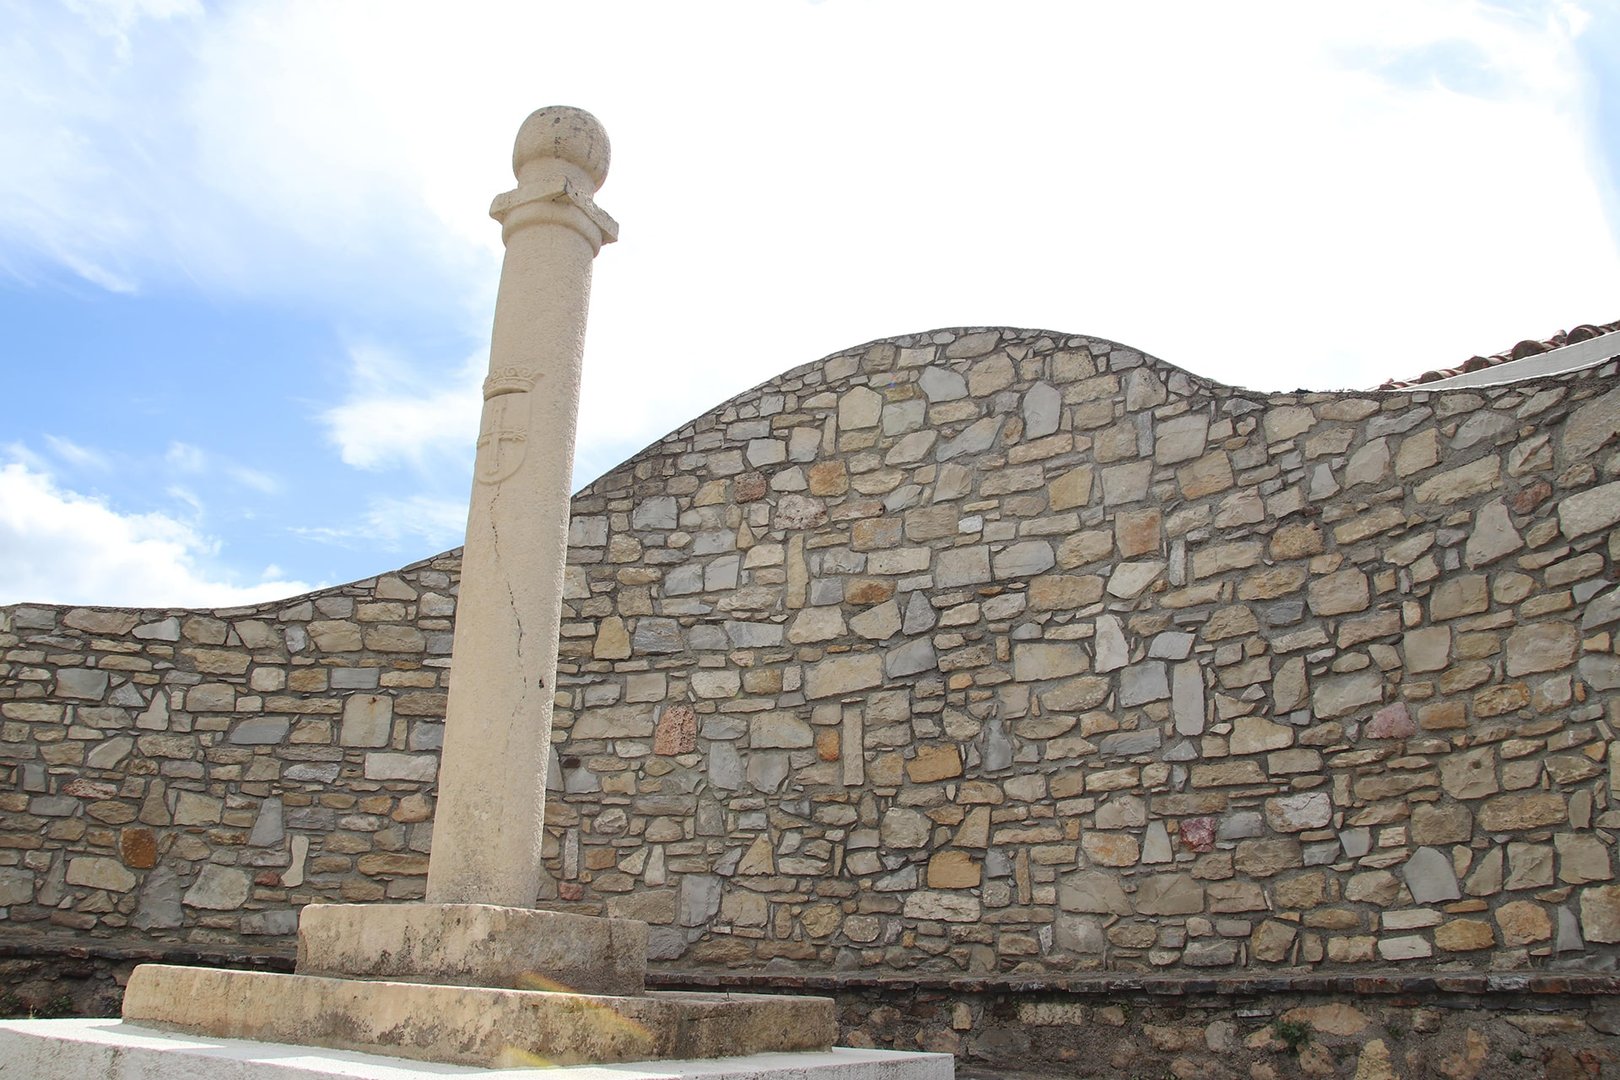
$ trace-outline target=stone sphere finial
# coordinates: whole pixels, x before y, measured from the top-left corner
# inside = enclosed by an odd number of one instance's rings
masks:
[[[582,109],[564,106],[552,106],[535,110],[522,124],[516,138],[513,156],[514,173],[521,181],[524,166],[539,159],[556,158],[576,166],[590,178],[594,188],[599,188],[607,175],[610,159],[610,143],[604,128],[594,116]]]

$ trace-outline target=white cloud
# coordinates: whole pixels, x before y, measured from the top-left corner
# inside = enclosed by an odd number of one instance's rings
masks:
[[[413,495],[402,498],[381,497],[373,500],[368,508],[367,521],[371,536],[395,545],[406,539],[421,539],[437,549],[461,545],[465,536],[468,510],[466,500],[438,499],[421,495]]]
[[[76,251],[64,248],[53,242],[49,247],[54,255],[66,266],[87,281],[111,293],[132,296],[141,292],[136,280],[104,265],[93,261]]]
[[[200,473],[207,467],[207,455],[202,449],[194,445],[178,441],[172,441],[165,454],[165,461],[177,470],[188,473]]]
[[[323,398],[318,419],[341,460],[394,491],[465,492],[484,356],[444,366],[486,338],[501,246],[484,208],[511,180],[505,156],[528,108],[561,101],[591,108],[614,137],[614,170],[599,201],[625,228],[597,261],[579,429],[581,472],[597,471],[749,386],[858,341],[958,324],[1010,324],[1113,337],[1201,374],[1255,388],[1369,386],[1613,314],[1620,260],[1606,217],[1590,67],[1574,46],[1588,9],[1566,3],[1387,0],[1331,7],[1293,2],[998,5],[930,0],[553,5],[397,0],[381,20],[372,5],[321,0],[245,0],[196,12],[180,0],[99,0],[118,42],[48,5],[14,3],[18,32],[0,41],[0,144],[14,150],[0,176],[0,267],[20,276],[59,266],[110,289],[244,295],[369,345],[351,350],[349,389]],[[205,466],[266,494],[281,479],[194,448]],[[401,540],[411,525],[365,520],[326,529],[327,538]],[[613,50],[552,50],[536,65],[535,41],[599,38],[613,29]],[[425,536],[447,534],[446,516],[417,508]],[[322,483],[285,465],[287,490]]]
[[[473,252],[458,238],[446,243],[440,223],[391,149],[376,150],[369,135],[382,134],[369,116],[387,101],[386,89],[361,84],[342,53],[385,22],[360,5],[242,3],[211,10],[188,0],[82,0],[68,7],[22,0],[0,0],[10,33],[0,38],[0,143],[12,151],[0,181],[0,268],[29,281],[58,266],[109,292],[141,295],[157,285],[353,309],[409,294],[413,303],[458,311],[469,291],[467,270],[487,269],[493,248]]]
[[[0,466],[0,547],[7,555],[0,563],[0,604],[24,602],[128,606],[217,607],[242,605],[309,592],[311,584],[269,575],[254,585],[242,585],[216,577],[206,564],[217,552],[218,543],[187,524],[163,514],[121,514],[98,500],[59,487],[51,477],[17,461]]]
[[[202,6],[195,0],[66,0],[65,7],[83,17],[88,25],[101,32],[125,32],[144,18],[160,21],[183,16],[192,17],[202,14]]]
[[[342,525],[295,528],[294,532],[305,538],[351,548],[361,547],[388,552],[397,552],[421,542],[436,552],[460,545],[464,539],[468,509],[465,500],[443,499],[421,494],[402,497],[380,496],[371,499],[363,516],[357,521]]]
[[[98,451],[81,445],[65,437],[48,434],[44,436],[47,444],[57,456],[75,467],[105,471],[111,465],[105,455]]]
[[[227,475],[241,485],[267,495],[279,494],[282,485],[278,479],[262,471],[239,465],[226,465],[225,470]]]
[[[0,94],[9,106],[0,112],[0,145],[8,146],[8,167],[0,173],[0,233],[7,270],[26,279],[38,268],[62,265],[91,283],[116,293],[135,293],[139,284],[129,268],[144,245],[163,246],[149,218],[151,196],[143,193],[159,170],[141,158],[158,150],[151,133],[167,110],[167,95],[148,93],[143,69],[132,63],[128,33],[138,20],[138,13],[75,12],[60,6],[13,0],[3,6],[9,33],[0,36]]]
[[[171,484],[164,488],[164,494],[174,501],[183,504],[190,512],[193,522],[200,522],[205,515],[205,506],[201,498],[193,490],[178,484]]]
[[[472,357],[453,373],[427,377],[403,358],[372,345],[351,348],[350,390],[345,401],[323,412],[321,418],[344,463],[366,470],[380,470],[405,465],[423,472],[448,467],[454,471],[468,471],[481,407],[480,381],[485,361]]]
[[[20,442],[8,443],[4,448],[4,456],[12,461],[21,463],[37,471],[48,471],[50,466],[46,460],[26,445]]]
[[[108,274],[186,274],[221,287],[313,298],[335,310],[409,320],[423,304],[461,312],[463,332],[484,334],[499,241],[482,208],[509,181],[503,153],[526,107],[559,99],[587,105],[607,122],[617,152],[603,205],[625,222],[624,241],[600,259],[581,434],[639,443],[780,370],[858,341],[942,325],[1014,323],[1121,338],[1198,372],[1254,386],[1366,384],[1597,317],[1620,285],[1620,268],[1591,172],[1545,165],[1583,160],[1589,138],[1573,40],[1581,9],[1553,2],[1501,6],[1466,0],[1379,0],[1347,9],[1287,3],[1003,6],[942,2],[586,6],[396,3],[383,21],[367,5],[290,0],[238,4],[174,23],[167,50],[137,36],[134,69],[112,88],[69,78],[39,115],[71,122],[27,127],[6,144],[30,147],[11,205],[45,199],[37,234]],[[346,461],[368,469],[419,457],[386,429],[431,433],[432,390],[333,410]],[[534,66],[533,40],[596,35],[615,18],[630,26],[611,54],[560,50]],[[418,356],[399,359],[425,388],[446,385]],[[158,86],[141,49],[171,63]],[[1038,40],[1050,53],[1004,67]]]
[[[112,43],[115,56],[120,63],[127,62],[132,55],[130,33],[143,21],[161,22],[182,17],[193,18],[202,14],[203,10],[198,0],[64,0],[63,7],[80,17],[88,29]],[[116,292],[125,291],[116,280],[99,280],[100,276],[93,267],[85,271],[87,279]]]
[[[281,481],[271,474],[235,462],[224,456],[191,444],[176,440],[170,443],[164,455],[165,463],[178,472],[194,476],[201,476],[218,471],[237,484],[266,495],[278,494],[282,489]],[[185,501],[195,503],[188,492],[184,497]],[[184,491],[176,487],[170,491]],[[198,504],[196,508],[200,513],[201,508]]]
[[[509,181],[502,155],[526,106],[559,100],[588,105],[615,139],[615,167],[600,202],[624,222],[624,240],[598,258],[579,429],[581,463],[610,463],[747,387],[821,355],[872,338],[966,323],[1030,325],[1117,338],[1198,373],[1254,388],[1367,386],[1608,315],[1620,268],[1592,175],[1544,163],[1583,159],[1583,110],[1568,20],[1553,5],[1505,11],[1468,0],[1386,0],[1349,11],[1278,2],[1239,10],[1207,4],[1011,6],[989,18],[974,4],[717,5],[698,15],[676,4],[619,4],[637,25],[611,56],[562,54],[537,72],[526,44],[543,28],[596,32],[602,8],[559,10],[470,3],[456,17],[372,19],[345,5],[290,3],[271,18],[249,4],[212,24],[190,100],[203,148],[201,174],[339,265],[383,276],[339,290],[346,296],[399,285],[400,268],[353,264],[352,249],[421,251],[464,296],[467,330],[485,334],[497,232],[481,210]],[[355,371],[387,372],[323,415],[344,462],[362,469],[465,467],[478,405],[466,370],[447,377],[404,349],[379,362],[357,350]],[[1024,55],[1032,39],[1053,45],[1055,58],[998,70],[986,57]],[[271,95],[241,71],[297,71]],[[958,56],[949,74],[895,57]],[[427,54],[445,79],[412,77]],[[492,17],[508,29],[496,39],[481,32]]]

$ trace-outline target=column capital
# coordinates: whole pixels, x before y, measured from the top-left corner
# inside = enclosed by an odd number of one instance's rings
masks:
[[[593,197],[607,177],[611,154],[610,140],[600,122],[590,112],[570,106],[550,106],[532,112],[520,127],[514,143],[513,170],[519,186],[495,198],[489,213],[503,225],[503,241],[509,242],[514,233],[535,224],[561,225],[572,229],[588,241],[594,253],[618,238],[618,224],[595,203]]]
[[[584,190],[569,177],[552,175],[521,184],[517,188],[496,196],[491,205],[490,216],[502,224],[503,240],[508,240],[513,233],[526,226],[545,223],[562,225],[573,229],[586,239],[597,252],[602,245],[618,240],[619,224],[595,203],[590,192]]]

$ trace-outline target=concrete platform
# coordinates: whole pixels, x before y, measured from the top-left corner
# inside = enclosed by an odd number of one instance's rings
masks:
[[[631,997],[349,979],[148,964],[133,970],[123,1001],[123,1019],[141,1026],[202,1036],[315,1046],[482,1067],[699,1059],[748,1054],[827,1050],[837,1039],[835,1003],[829,998],[692,992],[660,992]]]
[[[955,1066],[949,1055],[837,1048],[822,1052],[761,1054],[706,1060],[663,1061],[498,1070],[417,1062],[368,1054],[253,1041],[199,1037],[156,1031],[111,1019],[0,1021],[0,1075],[37,1080],[412,1080],[483,1077],[505,1080],[952,1080]]]

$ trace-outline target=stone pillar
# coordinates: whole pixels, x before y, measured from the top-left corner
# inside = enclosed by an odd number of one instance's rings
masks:
[[[451,679],[426,901],[532,908],[539,888],[547,771],[580,378],[592,262],[601,245],[617,238],[617,224],[591,201],[607,174],[610,142],[596,118],[578,108],[548,107],[530,114],[518,133],[512,161],[519,186],[495,198],[490,214],[501,223],[506,252],[498,292],[456,619]]]
[[[592,260],[618,228],[590,199],[608,171],[608,141],[596,119],[574,108],[547,108],[530,115],[519,132],[513,160],[519,186],[493,202],[507,248],[499,289],[453,647],[453,672],[426,904],[310,904],[300,911],[297,973],[224,971],[145,963],[132,972],[122,1003],[125,1022],[199,1035],[303,1044],[488,1068],[528,1065],[682,1060],[826,1050],[837,1036],[835,1002],[822,998],[644,992],[649,929],[641,921],[534,910],[540,878],[545,789],[581,360]],[[804,1060],[776,1057],[751,1062],[727,1076],[802,1076],[824,1063],[847,1072],[847,1058]],[[881,1069],[899,1080],[948,1080],[950,1057],[930,1057]],[[79,1057],[65,1057],[50,1077],[110,1074],[111,1066],[85,1069]],[[151,1065],[151,1075],[180,1075],[186,1067]]]

